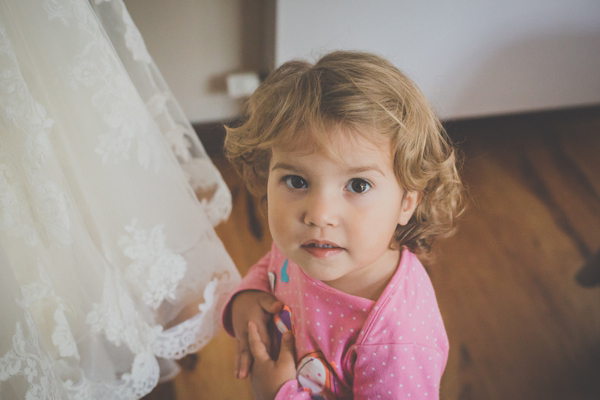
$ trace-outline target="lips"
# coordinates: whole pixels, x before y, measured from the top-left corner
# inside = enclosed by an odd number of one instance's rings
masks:
[[[335,243],[327,241],[319,240],[310,240],[302,244],[302,247],[307,247],[328,248],[342,248]]]
[[[310,240],[301,245],[301,248],[310,254],[316,257],[321,258],[326,258],[337,254],[343,251],[345,249],[332,242],[316,240]]]

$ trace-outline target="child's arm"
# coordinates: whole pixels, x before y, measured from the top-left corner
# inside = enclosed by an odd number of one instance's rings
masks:
[[[292,400],[310,399],[309,393],[298,389],[298,384],[296,380],[296,373],[293,336],[290,331],[285,332],[282,337],[278,358],[277,360],[271,359],[266,347],[260,337],[256,325],[251,322],[248,325],[250,347],[254,360],[251,375],[252,385],[255,399],[259,400],[294,399]]]
[[[365,400],[369,398],[404,399],[408,398],[417,399],[439,399],[439,385],[446,361],[445,355],[442,351],[416,344],[380,344],[359,346],[356,351],[356,362],[354,366],[354,373],[353,392],[355,400]]]

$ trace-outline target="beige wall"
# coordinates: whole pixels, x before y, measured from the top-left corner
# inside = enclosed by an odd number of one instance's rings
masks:
[[[125,0],[126,5],[136,25],[141,32],[150,53],[182,108],[192,122],[211,122],[225,120],[239,115],[240,101],[227,97],[225,79],[228,73],[245,70],[264,71],[269,68],[268,60],[273,58],[271,47],[266,48],[263,32],[269,25],[269,0],[177,0],[173,1],[159,0]]]

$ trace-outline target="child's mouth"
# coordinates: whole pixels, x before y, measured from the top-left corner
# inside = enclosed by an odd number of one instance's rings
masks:
[[[336,244],[326,242],[310,241],[300,246],[310,254],[318,258],[325,258],[339,253],[344,250],[343,248],[336,245]]]
[[[309,244],[305,246],[309,247],[324,248],[335,248],[338,246],[334,246],[330,244],[325,244],[313,243],[309,243]]]

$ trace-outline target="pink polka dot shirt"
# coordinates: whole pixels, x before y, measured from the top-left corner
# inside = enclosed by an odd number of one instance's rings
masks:
[[[234,294],[244,290],[255,289],[270,292],[289,307],[297,354],[297,379],[287,382],[280,390],[275,399],[438,399],[440,380],[447,361],[448,341],[432,285],[423,266],[414,254],[404,248],[398,269],[377,301],[346,294],[308,276],[273,245],[272,250],[251,268]],[[223,322],[226,330],[233,335],[229,304],[223,312]]]

